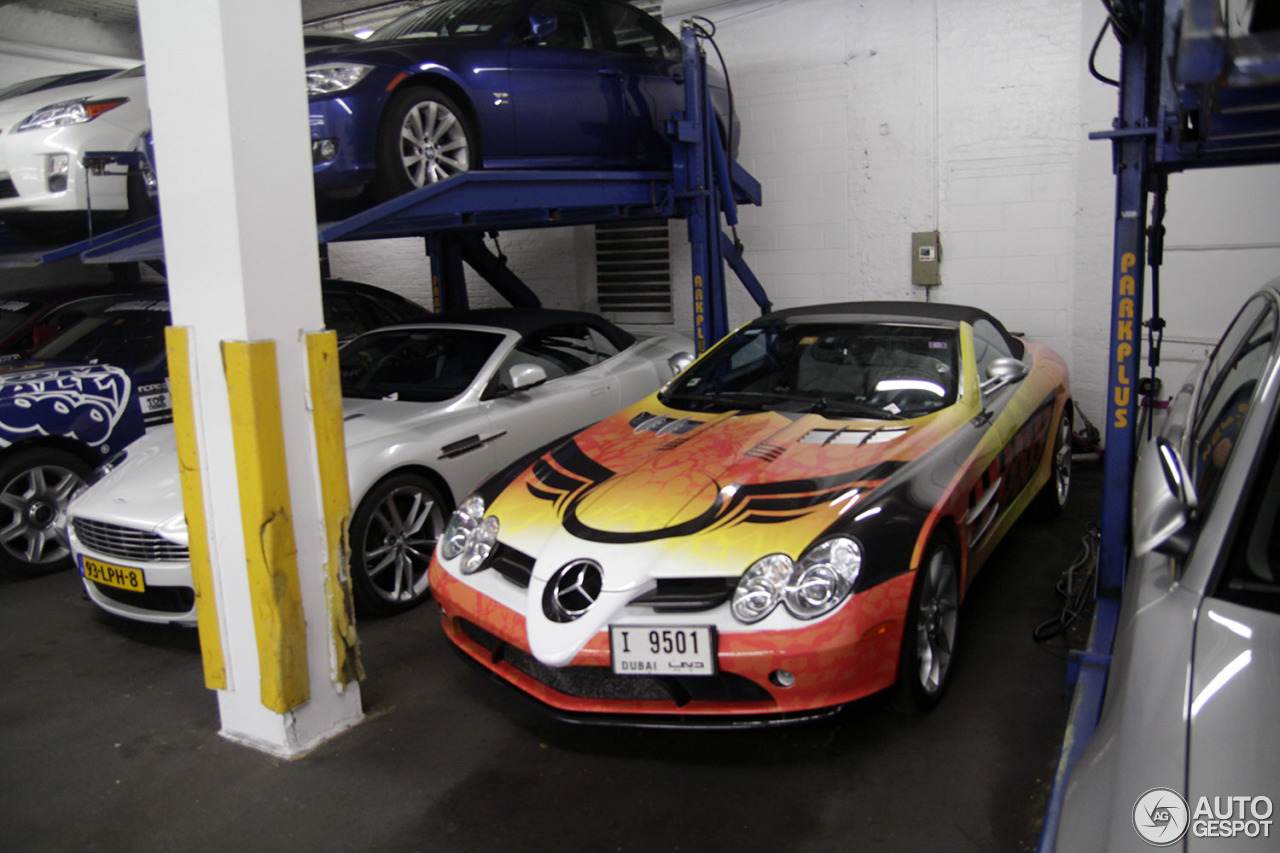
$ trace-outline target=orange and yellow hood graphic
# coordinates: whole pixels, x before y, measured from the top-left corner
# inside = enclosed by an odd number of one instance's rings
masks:
[[[586,543],[621,545],[658,542],[702,553],[700,575],[737,575],[762,554],[777,550],[795,556],[831,525],[855,507],[881,482],[940,442],[968,417],[962,405],[908,421],[830,420],[820,415],[764,412],[692,413],[666,408],[652,397],[587,430],[540,458],[505,490],[490,509],[502,522],[502,540],[528,553],[541,553],[548,537],[567,535]],[[687,560],[673,561],[674,575],[688,575]],[[655,566],[654,576],[666,574],[661,566]]]

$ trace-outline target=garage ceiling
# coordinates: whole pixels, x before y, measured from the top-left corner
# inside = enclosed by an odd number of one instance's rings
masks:
[[[137,9],[136,0],[0,0],[0,6],[11,5],[99,21],[105,24],[137,27]],[[388,3],[375,0],[301,0],[303,21],[311,21],[346,12],[363,9],[375,9],[381,6],[401,6],[402,2]]]

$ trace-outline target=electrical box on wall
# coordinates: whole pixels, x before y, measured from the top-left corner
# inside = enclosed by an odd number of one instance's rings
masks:
[[[940,269],[941,246],[938,231],[912,233],[912,284],[930,287],[941,285]]]

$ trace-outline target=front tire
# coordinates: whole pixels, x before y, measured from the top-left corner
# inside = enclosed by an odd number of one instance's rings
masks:
[[[939,537],[930,543],[923,562],[917,571],[904,629],[897,682],[892,699],[893,706],[902,713],[922,713],[936,706],[950,681],[959,627],[959,577],[956,551],[949,539]]]
[[[0,463],[0,558],[20,574],[34,576],[65,570],[72,566],[71,554],[65,530],[67,506],[74,491],[81,486],[92,470],[91,466],[73,453],[54,448],[44,447],[17,451]]]
[[[475,132],[465,111],[445,94],[431,87],[411,86],[395,94],[389,102],[379,130],[376,153],[375,200],[381,202],[478,167],[478,149]]]
[[[402,473],[390,476],[375,484],[365,496],[353,516],[350,528],[352,583],[356,604],[363,613],[376,616],[392,615],[412,609],[428,597],[428,568],[437,540],[443,529],[449,512],[445,501],[431,482],[419,474]]]

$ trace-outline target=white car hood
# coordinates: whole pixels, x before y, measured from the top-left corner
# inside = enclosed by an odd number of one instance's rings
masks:
[[[186,545],[187,537],[175,436],[172,423],[153,428],[127,448],[125,461],[112,470],[73,501],[69,509],[72,516],[151,531]]]
[[[172,423],[152,428],[143,438],[128,446],[126,460],[72,502],[70,512],[74,516],[157,532],[170,539],[178,535],[186,542],[186,529],[175,435]],[[344,433],[349,455],[352,449],[367,444],[382,446],[390,435],[403,431],[409,423],[415,428],[425,419],[432,419],[448,410],[444,403],[439,408],[377,400],[346,400],[344,404]]]

